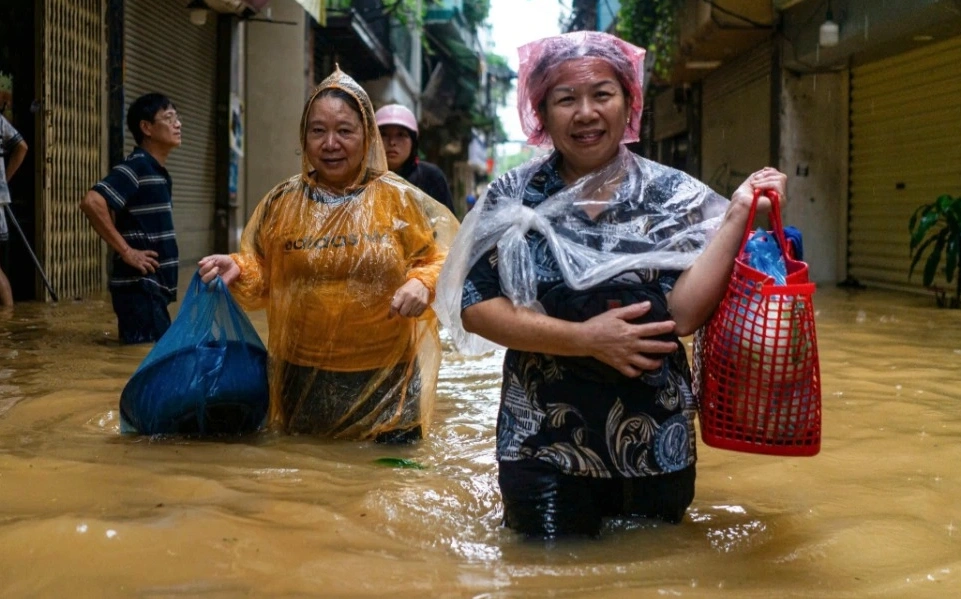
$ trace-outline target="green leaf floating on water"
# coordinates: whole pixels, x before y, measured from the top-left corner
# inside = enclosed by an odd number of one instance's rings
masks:
[[[374,460],[374,463],[384,466],[396,468],[415,469],[422,470],[427,468],[416,461],[402,458],[383,457]]]

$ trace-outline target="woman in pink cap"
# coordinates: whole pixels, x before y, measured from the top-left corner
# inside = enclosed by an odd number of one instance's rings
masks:
[[[643,97],[642,78],[644,50],[602,32],[578,32],[540,40],[520,48],[518,107],[529,144],[553,146],[553,153],[515,168],[493,182],[464,222],[449,253],[438,285],[436,311],[460,350],[468,354],[500,345],[506,348],[496,442],[505,526],[538,539],[573,534],[598,535],[607,517],[643,517],[671,523],[681,522],[695,494],[695,407],[690,369],[680,337],[692,334],[709,318],[724,294],[756,189],[779,191],[783,198],[786,176],[771,167],[757,171],[738,187],[729,202],[690,175],[632,154],[623,144],[638,140]],[[762,199],[759,212],[770,210],[770,200]]]
[[[420,160],[418,156],[418,138],[419,132],[416,117],[408,108],[398,104],[388,104],[376,111],[375,117],[386,152],[389,169],[402,177],[454,212],[452,198],[448,182],[441,169],[432,163]]]

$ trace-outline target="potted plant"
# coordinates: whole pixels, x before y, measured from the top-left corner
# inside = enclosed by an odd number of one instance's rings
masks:
[[[954,308],[961,308],[961,197],[954,198],[950,195],[942,195],[934,202],[919,206],[910,218],[909,229],[911,235],[910,250],[913,257],[909,272],[909,280],[916,266],[927,253],[922,282],[927,287],[933,287],[933,282],[943,259],[944,263],[943,272],[949,284],[957,277],[955,295],[948,302],[945,298],[945,292],[935,287],[939,305]]]

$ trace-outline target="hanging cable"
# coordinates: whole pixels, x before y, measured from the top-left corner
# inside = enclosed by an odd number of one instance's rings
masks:
[[[762,23],[740,14],[721,6],[714,0],[700,0],[712,6],[716,10],[731,17],[742,21],[756,28],[772,28],[775,23]]]

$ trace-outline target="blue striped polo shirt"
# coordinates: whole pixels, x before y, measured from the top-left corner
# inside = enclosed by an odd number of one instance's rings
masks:
[[[115,214],[115,225],[118,231],[132,248],[140,250],[155,250],[158,255],[159,269],[155,272],[144,275],[126,263],[114,252],[109,287],[114,288],[140,286],[172,301],[176,299],[179,257],[172,215],[172,181],[168,172],[154,157],[140,147],[135,147],[132,153],[121,163],[115,166],[106,177],[91,188],[101,195]]]

